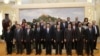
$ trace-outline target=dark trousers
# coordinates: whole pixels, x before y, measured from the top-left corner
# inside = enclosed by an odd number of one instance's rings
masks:
[[[16,42],[17,52],[18,55],[19,53],[22,54],[23,52],[23,46],[22,42]]]
[[[61,43],[61,48],[64,49],[64,43]]]
[[[31,54],[31,42],[26,42],[26,50],[27,54]]]
[[[73,43],[72,41],[72,49],[76,49],[77,47],[77,42],[76,39]]]
[[[93,44],[93,49],[96,49],[97,43],[97,36],[94,38],[96,38]]]
[[[26,49],[26,44],[23,40],[22,45],[23,43],[23,49]]]
[[[36,54],[41,54],[41,41],[36,41],[35,44],[36,42],[35,46],[36,44]]]
[[[93,40],[89,40],[88,42],[87,40],[87,47],[86,52],[88,56],[90,54],[93,55]]]
[[[56,47],[54,41],[51,41],[51,45],[53,48],[54,50]]]
[[[62,54],[62,48],[61,44],[63,43],[60,42],[56,42],[56,54]]]
[[[66,51],[67,55],[72,55],[72,41],[68,41],[65,43]]]
[[[51,41],[46,41],[46,54],[51,54]]]
[[[12,42],[6,42],[6,44],[7,54],[12,54]]]
[[[83,55],[83,40],[78,40],[77,42],[77,46],[76,50],[78,55]]]
[[[41,41],[41,43],[43,47],[44,50],[45,48],[45,41],[43,41],[45,40]]]

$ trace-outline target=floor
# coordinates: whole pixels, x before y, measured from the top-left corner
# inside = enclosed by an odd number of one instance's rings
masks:
[[[52,52],[52,55],[45,55],[45,50],[42,50],[42,54],[40,55],[35,55],[35,50],[33,50],[31,55],[26,55],[26,54],[25,50],[24,53],[22,55],[18,54],[20,55],[15,54],[17,53],[15,52],[14,51],[12,55],[6,55],[6,48],[5,50],[6,47],[4,42],[0,42],[0,56],[63,56],[67,56],[65,52],[65,50],[63,50],[63,54],[61,55],[55,55],[54,49]],[[98,42],[97,46],[98,50],[95,50],[94,53],[95,56],[100,56],[100,42]],[[75,50],[71,51],[73,52],[73,55],[71,56],[77,56]],[[85,53],[84,56],[86,56]]]

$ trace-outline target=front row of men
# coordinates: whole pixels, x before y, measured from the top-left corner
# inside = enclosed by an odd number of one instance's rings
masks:
[[[41,54],[42,50],[41,49],[41,41],[44,40],[45,42],[46,55],[51,55],[52,53],[51,54],[52,50],[52,41],[53,41],[55,46],[56,54],[60,54],[61,55],[62,53],[62,43],[64,43],[63,46],[65,46],[65,48],[67,55],[72,55],[72,48],[73,44],[71,43],[76,42],[76,44],[75,48],[78,55],[83,55],[84,44],[84,42],[86,47],[85,48],[87,55],[91,55],[93,56],[93,47],[95,40],[96,42],[95,37],[95,30],[90,22],[88,25],[88,28],[86,30],[82,27],[82,23],[79,23],[77,28],[75,29],[72,28],[71,24],[68,24],[68,26],[65,30],[61,30],[60,25],[56,25],[56,29],[55,27],[53,32],[52,29],[52,28],[49,23],[47,23],[45,29],[43,30],[41,30],[39,23],[37,23],[36,28],[33,30],[32,30],[30,25],[27,25],[27,28],[23,31],[21,26],[18,24],[17,23],[16,28],[14,32],[12,31],[11,31],[10,27],[8,27],[6,32],[4,34],[5,39],[7,47],[7,54],[11,54],[12,53],[12,49],[13,41],[14,43],[15,41],[17,52],[17,54],[22,54],[23,52],[23,42],[25,42],[25,46],[27,53],[27,54],[31,54],[32,50],[32,46],[31,46],[32,44],[31,43],[35,42],[36,55],[39,54]],[[45,37],[41,37],[41,33],[43,36]],[[12,36],[14,33],[14,38]],[[14,41],[12,40],[14,39]]]

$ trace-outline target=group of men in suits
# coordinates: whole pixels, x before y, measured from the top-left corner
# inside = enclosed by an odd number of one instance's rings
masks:
[[[27,53],[27,54],[31,54],[32,50],[32,44],[34,41],[35,45],[36,55],[42,53],[42,49],[45,48],[46,50],[46,55],[51,55],[52,53],[52,51],[53,47],[56,51],[56,54],[60,54],[61,56],[62,52],[62,49],[65,49],[67,54],[67,55],[71,56],[72,54],[72,49],[75,49],[78,55],[82,56],[83,54],[83,50],[85,46],[86,53],[87,55],[91,55],[93,56],[93,50],[96,49],[97,39],[97,38],[99,35],[99,29],[97,25],[96,24],[95,25],[96,21],[94,21],[91,23],[87,23],[87,18],[86,17],[84,21],[86,21],[86,22],[83,23],[77,20],[79,19],[76,17],[74,22],[72,22],[70,21],[70,17],[67,17],[67,21],[62,21],[61,19],[57,19],[59,20],[53,24],[52,21],[50,21],[46,23],[46,22],[42,20],[39,22],[33,22],[32,25],[27,24],[27,23],[24,19],[22,25],[16,23],[16,24],[12,26],[8,26],[7,29],[7,30],[4,34],[5,39],[7,46],[7,50],[8,54],[11,54],[12,52],[12,48],[13,40],[14,38],[15,42],[17,49],[16,47],[17,51],[17,54],[22,54],[23,52],[23,46],[26,49]],[[14,28],[13,29],[13,30],[10,29]]]

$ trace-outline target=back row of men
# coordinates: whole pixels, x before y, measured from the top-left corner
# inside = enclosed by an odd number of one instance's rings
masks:
[[[3,34],[5,38],[7,49],[7,53],[10,54],[12,53],[12,49],[14,40],[15,40],[15,44],[17,52],[17,54],[22,54],[23,52],[23,46],[26,49],[27,53],[27,54],[31,54],[32,50],[32,45],[35,46],[36,54],[37,56],[37,54],[41,54],[43,48],[46,49],[46,55],[51,55],[52,53],[52,51],[53,47],[56,51],[56,54],[60,54],[61,56],[62,52],[62,49],[65,49],[67,54],[71,56],[72,54],[72,49],[75,49],[77,53],[77,54],[82,56],[83,54],[83,49],[84,49],[87,55],[87,56],[90,55],[94,56],[93,54],[93,50],[96,49],[97,39],[97,38],[99,35],[99,29],[97,25],[96,24],[95,25],[96,21],[92,21],[92,23],[90,23],[88,22],[88,18],[86,18],[85,17],[84,22],[79,22],[77,17],[74,22],[71,22],[70,20],[70,16],[69,18],[68,16],[67,21],[61,21],[61,19],[57,19],[59,20],[54,24],[53,25],[52,21],[46,23],[45,21],[41,20],[40,22],[36,22],[36,24],[33,20],[33,23],[31,25],[27,24],[26,20],[24,19],[22,23],[22,25],[15,23],[16,24],[12,26],[10,21],[8,26],[6,31],[3,32]],[[35,43],[34,45],[31,43]]]

